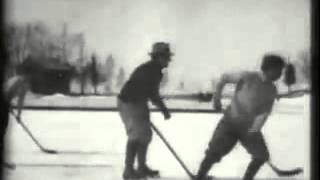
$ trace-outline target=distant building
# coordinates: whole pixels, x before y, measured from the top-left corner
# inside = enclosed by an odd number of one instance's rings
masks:
[[[31,71],[32,76],[31,83],[31,91],[35,93],[46,94],[50,94],[59,93],[66,94],[70,93],[70,84],[71,78],[74,72],[73,67],[66,63],[62,63],[58,58],[46,58],[42,59],[26,59],[25,63],[30,65],[32,70]]]

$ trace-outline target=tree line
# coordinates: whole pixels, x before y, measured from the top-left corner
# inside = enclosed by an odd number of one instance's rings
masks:
[[[47,64],[52,64],[58,66],[64,65],[73,67],[73,77],[80,90],[80,94],[86,94],[86,87],[89,83],[92,88],[94,94],[105,93],[111,93],[118,92],[127,78],[127,73],[123,67],[119,67],[116,60],[111,54],[103,58],[98,58],[94,53],[86,51],[86,41],[84,33],[72,33],[68,31],[68,24],[63,25],[60,32],[53,32],[44,22],[32,22],[34,23],[22,24],[16,24],[10,23],[5,26],[5,34],[4,39],[7,52],[9,59],[6,70],[6,78],[16,75],[18,66],[30,55],[42,63]],[[292,81],[297,81],[298,84],[310,84],[311,76],[310,77],[311,65],[311,56],[309,50],[304,50],[299,52],[295,59],[290,60],[297,75],[297,79],[284,79],[288,83]],[[161,88],[165,88],[170,80],[167,72],[164,72],[163,80],[160,85]],[[177,86],[177,90],[181,91],[185,91],[186,82],[181,80]]]
[[[8,56],[8,62],[5,69],[5,79],[17,75],[18,66],[22,64],[26,59],[31,57],[40,64],[49,65],[57,67],[64,66],[68,66],[72,67],[73,77],[80,87],[80,93],[85,95],[85,84],[90,83],[94,90],[94,94],[98,94],[98,86],[104,84],[103,93],[110,93],[118,89],[123,85],[126,78],[125,68],[116,66],[116,62],[112,55],[109,55],[102,65],[102,60],[99,61],[94,53],[87,52],[86,47],[85,35],[82,33],[70,33],[66,24],[62,25],[61,32],[53,32],[44,22],[35,22],[21,25],[10,23],[5,26],[5,34],[4,38],[6,51]]]

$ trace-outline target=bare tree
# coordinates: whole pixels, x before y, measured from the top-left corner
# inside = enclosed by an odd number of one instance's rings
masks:
[[[80,93],[83,94],[84,94],[85,83],[86,79],[86,72],[87,72],[86,68],[84,64],[84,53],[85,41],[81,37],[82,41],[80,42],[79,55],[79,62],[78,62],[80,66]],[[84,36],[80,36],[82,37]]]
[[[110,54],[106,60],[106,71],[105,69],[106,75],[105,73],[106,81],[106,87],[105,87],[107,92],[111,92],[112,91],[112,87],[114,72],[115,61],[112,55],[111,56]]]
[[[91,80],[92,84],[94,88],[94,94],[97,94],[98,77],[99,76],[97,68],[97,64],[95,55],[92,55],[91,60],[90,70]]]
[[[178,86],[178,90],[183,91],[185,89],[185,85],[183,81],[179,82]]]
[[[71,51],[70,47],[66,46],[70,38],[66,31],[66,25],[63,29],[62,36],[51,32],[44,22],[36,22],[23,25],[19,25],[10,24],[6,26],[6,36],[5,34],[6,41],[6,48],[8,52],[10,61],[15,64],[20,64],[28,55],[32,55],[34,57],[60,57],[66,60]],[[72,33],[70,36],[73,36]]]
[[[284,82],[287,86],[288,88],[288,92],[292,91],[291,90],[291,86],[296,83],[296,73],[294,65],[290,63],[289,62],[286,66],[285,71]]]
[[[310,83],[311,69],[311,59],[310,55],[311,56],[309,52],[307,51],[301,51],[298,56],[298,65],[300,66],[300,70],[304,79],[309,83]]]
[[[116,86],[117,88],[121,88],[123,85],[125,81],[125,72],[123,67],[120,67],[119,69],[119,73],[118,73]]]
[[[165,71],[163,74],[162,80],[161,80],[160,84],[160,88],[164,88],[167,84],[169,79],[168,76],[168,71]]]

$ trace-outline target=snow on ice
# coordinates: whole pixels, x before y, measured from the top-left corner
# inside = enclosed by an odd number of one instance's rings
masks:
[[[75,151],[79,153],[69,153],[52,155],[41,152],[18,124],[11,118],[9,129],[7,134],[6,161],[18,165],[15,170],[5,170],[5,180],[26,180],[41,179],[52,180],[56,179],[87,180],[116,180],[121,179],[124,157],[124,150],[126,137],[124,129],[119,116],[117,112],[57,111],[27,110],[23,112],[23,120],[31,130],[34,135],[46,148],[64,151]],[[309,179],[310,175],[309,171],[310,139],[310,114],[309,95],[302,97],[277,101],[272,115],[263,130],[271,155],[272,161],[280,167],[286,169],[300,166],[304,168],[304,173],[295,178]],[[221,114],[201,113],[194,114],[190,113],[174,113],[171,120],[165,121],[159,112],[154,112],[151,116],[153,122],[161,131],[192,172],[196,172],[205,150]],[[162,142],[154,132],[148,157],[150,166],[160,170],[163,177],[170,177],[188,179],[187,175]],[[235,149],[211,170],[211,174],[220,177],[241,177],[249,161],[250,157],[241,146],[237,145]],[[41,104],[46,100],[47,104],[53,105],[59,99],[69,99],[61,103],[64,105],[78,103],[89,106],[93,105],[100,106],[108,105],[105,98],[101,97],[87,98],[86,104],[77,98],[57,95],[40,98],[32,103]],[[264,166],[259,173],[257,177],[270,179],[278,177],[268,166]],[[209,103],[205,104],[195,102],[192,107],[212,107]],[[179,101],[175,104],[171,103],[169,107],[178,106],[187,102]]]

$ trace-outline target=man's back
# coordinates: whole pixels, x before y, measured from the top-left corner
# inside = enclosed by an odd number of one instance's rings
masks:
[[[161,68],[156,62],[150,61],[149,61],[145,63],[136,68],[135,70],[130,77],[130,79],[126,82],[119,95],[122,100],[132,102],[138,102],[145,101],[158,91],[158,87],[162,77]]]

